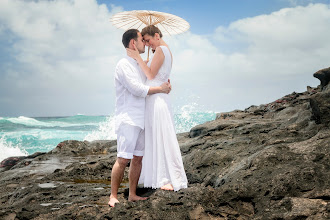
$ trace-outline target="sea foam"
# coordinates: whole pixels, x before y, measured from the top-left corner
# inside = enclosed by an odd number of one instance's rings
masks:
[[[7,120],[15,124],[20,124],[30,126],[50,126],[46,123],[42,122],[35,119],[23,116],[19,116],[18,118],[8,118]]]
[[[21,149],[21,146],[15,146],[10,142],[6,142],[5,138],[3,137],[1,137],[0,140],[0,153],[1,151],[0,157],[0,161],[1,161],[9,157],[14,156],[27,156],[28,154],[26,151]]]
[[[32,118],[24,116],[15,117],[7,118],[0,118],[3,122],[7,121],[14,124],[19,125],[21,125],[31,127],[44,128],[42,127],[49,128],[55,128],[57,127],[66,128],[84,125],[85,126],[97,126],[98,124],[97,117],[93,116],[76,115],[76,116],[65,117],[43,118]]]

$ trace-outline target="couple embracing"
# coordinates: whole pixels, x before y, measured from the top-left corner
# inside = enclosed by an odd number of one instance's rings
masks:
[[[111,191],[110,200],[108,204],[113,207],[119,202],[117,197],[118,189],[122,180],[126,166],[130,161],[129,178],[129,201],[145,200],[145,197],[140,197],[136,195],[136,189],[138,184],[144,184],[144,187],[160,188],[164,190],[172,190],[177,191],[183,188],[187,188],[187,180],[182,161],[181,154],[175,131],[172,110],[171,110],[169,93],[171,89],[169,78],[172,66],[172,54],[162,37],[162,32],[156,27],[152,25],[146,27],[140,32],[136,29],[130,29],[123,34],[122,42],[127,51],[127,56],[121,59],[116,66],[115,77],[116,99],[116,110],[115,114],[117,141],[117,159],[112,169],[111,178]],[[149,46],[155,51],[152,59],[148,62],[143,61],[140,54],[145,52],[145,46]]]

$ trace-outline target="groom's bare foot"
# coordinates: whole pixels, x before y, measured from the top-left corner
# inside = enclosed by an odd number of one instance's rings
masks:
[[[142,197],[135,195],[130,196],[132,195],[130,195],[128,199],[128,201],[133,202],[143,200],[149,199],[146,197]]]
[[[168,190],[173,191],[174,189],[172,185],[173,184],[168,183],[170,184],[167,184],[161,187],[162,190]]]
[[[109,206],[114,207],[115,207],[115,204],[120,202],[118,200],[118,199],[111,195],[110,194],[110,199],[108,203]]]

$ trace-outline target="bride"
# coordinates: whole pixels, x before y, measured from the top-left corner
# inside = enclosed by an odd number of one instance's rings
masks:
[[[145,151],[142,164],[142,169],[139,184],[143,183],[145,187],[160,188],[166,190],[172,190],[177,191],[183,188],[187,188],[187,178],[184,169],[180,150],[175,131],[172,113],[169,94],[159,93],[158,94],[150,95],[146,97],[145,122]],[[162,38],[162,33],[156,26],[151,25],[144,28],[141,33],[147,46],[150,46],[155,52],[151,60],[146,64],[142,59],[137,49],[133,50],[127,48],[127,54],[136,60],[147,77],[146,85],[153,86],[158,86],[169,80],[172,64],[172,55],[168,46]]]

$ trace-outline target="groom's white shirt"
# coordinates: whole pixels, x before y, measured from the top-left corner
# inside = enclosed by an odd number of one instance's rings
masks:
[[[144,74],[136,61],[132,58],[127,55],[119,61],[116,67],[115,74],[116,101],[115,118],[115,128],[116,134],[119,127],[124,123],[131,125],[141,127],[139,128],[144,129],[145,98],[147,95],[149,90],[149,86],[144,85],[146,78]]]

